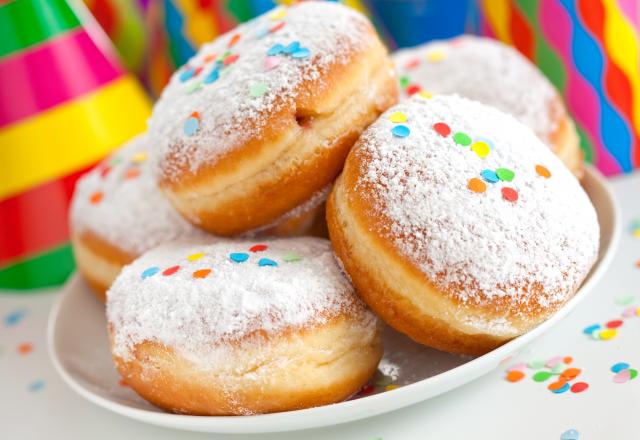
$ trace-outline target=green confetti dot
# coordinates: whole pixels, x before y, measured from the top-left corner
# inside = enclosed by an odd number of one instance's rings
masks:
[[[402,89],[406,89],[409,86],[410,82],[410,78],[407,76],[403,76],[400,76],[399,81],[400,82],[400,86]]]
[[[298,255],[293,253],[289,253],[283,257],[283,260],[286,262],[297,262],[301,260],[303,258]]]
[[[499,168],[496,170],[496,174],[500,179],[500,180],[508,182],[512,181],[515,176],[515,174],[512,170],[505,168]]]
[[[468,146],[470,145],[472,141],[470,137],[466,134],[461,132],[456,132],[453,137],[454,141],[458,144],[462,146]]]
[[[260,97],[265,94],[268,88],[267,84],[263,82],[256,82],[250,86],[250,92],[251,96],[256,97]]]
[[[535,359],[537,360],[533,360],[528,363],[527,366],[532,369],[539,369],[545,366],[546,362],[545,360],[541,359]]]
[[[630,368],[629,371],[630,375],[630,379],[634,379],[636,378],[638,374],[637,370],[633,369]]]
[[[541,382],[545,381],[551,377],[551,372],[547,371],[539,371],[533,376],[533,380],[537,382]]]

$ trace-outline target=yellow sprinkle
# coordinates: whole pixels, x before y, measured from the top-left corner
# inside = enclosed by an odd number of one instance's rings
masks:
[[[425,90],[422,90],[417,94],[421,97],[427,99],[429,99],[433,97],[433,95],[432,93]]]
[[[392,384],[385,386],[385,391],[390,391],[395,389],[400,388],[400,386],[395,384]]]
[[[142,152],[138,152],[133,155],[132,157],[132,161],[135,163],[141,163],[146,161],[148,156],[147,153],[148,152],[143,151]]]
[[[471,150],[475,152],[480,158],[484,158],[487,157],[490,152],[490,148],[488,144],[486,142],[482,141],[476,141],[478,142],[474,142],[471,146]]]
[[[636,229],[633,232],[634,237],[639,238],[640,238],[640,228]]]
[[[202,253],[196,253],[188,256],[187,259],[190,261],[195,261],[203,257],[205,254],[201,252]]]
[[[640,316],[640,308],[639,306],[636,310],[636,315],[639,316]]]
[[[287,13],[287,10],[283,8],[279,9],[270,14],[269,17],[272,20],[281,20],[286,17]]]
[[[445,58],[445,54],[443,50],[441,49],[435,49],[427,53],[426,57],[427,61],[432,62],[437,62],[441,61]]]
[[[391,122],[398,123],[402,123],[407,121],[407,116],[402,112],[397,111],[390,115],[389,119]]]
[[[615,329],[604,329],[606,330],[602,330],[599,334],[600,339],[605,340],[609,340],[614,338],[617,334],[617,330]]]

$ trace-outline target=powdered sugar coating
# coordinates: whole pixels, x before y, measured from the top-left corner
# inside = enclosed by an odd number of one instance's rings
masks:
[[[340,314],[362,314],[363,325],[370,325],[375,329],[375,319],[356,296],[351,285],[336,264],[330,244],[327,240],[312,238],[295,238],[264,241],[228,241],[205,245],[185,243],[174,243],[162,246],[146,254],[124,269],[107,294],[107,318],[113,329],[114,353],[127,359],[133,345],[146,341],[161,343],[176,350],[188,359],[199,364],[210,362],[212,354],[226,342],[239,341],[258,332],[269,336],[288,329],[298,329],[319,325]],[[194,271],[211,268],[212,272],[203,278],[194,278]],[[231,253],[245,253],[249,258],[243,262],[232,260]],[[161,274],[165,269],[177,265],[181,266],[177,272],[168,276]],[[159,271],[143,280],[143,271],[156,266]],[[259,266],[260,259],[270,259],[278,266]],[[250,250],[255,244],[264,244],[268,249],[255,252]],[[205,254],[194,261],[189,261],[188,255]]]
[[[196,228],[180,216],[165,198],[157,187],[148,162],[145,157],[149,144],[146,135],[140,135],[132,140],[97,167],[81,178],[77,183],[70,210],[71,226],[75,233],[89,232],[127,253],[138,255],[160,244],[183,237],[210,239],[210,235]],[[92,203],[91,198],[96,193],[102,194],[100,202]]]
[[[534,65],[515,49],[496,40],[489,38],[466,35],[452,40],[431,42],[417,47],[396,52],[392,57],[400,76],[408,76],[410,84],[415,84],[434,94],[455,94],[493,106],[516,117],[519,121],[531,128],[543,141],[549,143],[549,135],[557,129],[558,122],[552,112],[557,110],[558,93],[547,79]],[[407,88],[403,90],[403,97],[408,97]]]
[[[270,114],[292,106],[299,94],[308,93],[299,88],[303,81],[321,80],[324,70],[330,65],[348,63],[354,52],[366,50],[371,43],[370,26],[366,18],[354,10],[341,5],[324,2],[306,2],[287,8],[281,7],[256,18],[219,37],[211,43],[203,45],[195,56],[181,69],[174,74],[155,107],[148,126],[154,147],[153,156],[161,176],[170,179],[178,179],[183,166],[195,173],[203,164],[213,164],[236,146],[258,136],[267,123]],[[271,57],[277,59],[277,65],[267,66],[267,53],[276,43],[286,46],[297,41],[302,49],[309,49],[308,57],[280,53]],[[239,58],[220,70],[220,77],[208,84],[203,82],[215,67],[215,58],[223,59],[226,52]],[[199,113],[199,128],[191,135],[185,135],[184,124],[193,111]],[[196,76],[185,80],[183,75],[188,69],[202,67],[202,71]],[[202,83],[198,90],[188,93],[191,88],[198,87],[198,83]]]
[[[440,289],[464,303],[487,305],[500,299],[511,309],[534,305],[537,309],[551,307],[566,300],[577,288],[589,271],[597,256],[599,245],[599,227],[595,210],[576,179],[530,130],[510,116],[488,106],[456,96],[439,95],[431,99],[415,97],[389,110],[366,131],[353,152],[361,160],[357,188],[374,214],[389,219],[390,223],[384,233],[400,253],[405,256]],[[487,190],[478,194],[467,187],[471,178],[481,179],[481,171],[508,167],[515,175],[512,181],[484,182]],[[453,139],[457,132],[465,133],[473,140],[483,139],[492,147],[484,159],[467,146],[458,145]],[[394,137],[390,132],[397,124],[388,119],[397,111],[406,115],[411,134],[404,138]],[[508,187],[517,191],[518,199],[514,202],[505,199],[501,190]],[[445,123],[452,130],[445,137],[433,128],[436,123]],[[536,172],[536,165],[541,165],[550,171],[551,177],[546,178]]]

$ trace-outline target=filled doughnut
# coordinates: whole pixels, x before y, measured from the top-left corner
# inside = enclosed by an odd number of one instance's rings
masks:
[[[376,119],[381,112],[396,102],[398,93],[394,70],[386,51],[368,20],[358,12],[344,6],[327,2],[305,2],[289,7],[280,7],[242,25],[201,48],[191,60],[174,74],[154,108],[149,127],[153,148],[151,153],[159,184],[177,209],[205,229],[219,235],[229,236],[260,228],[273,222],[331,184],[340,171],[347,153],[364,128]]]
[[[533,132],[509,115],[491,107],[458,96],[438,95],[432,98],[415,97],[390,109],[367,129],[351,151],[327,203],[327,221],[334,249],[362,298],[387,323],[421,343],[449,352],[477,355],[483,353],[537,326],[573,296],[598,256],[599,226],[594,207],[574,176]]]
[[[343,400],[359,390],[375,371],[382,354],[379,321],[359,299],[335,260],[328,240],[313,238],[291,238],[265,241],[229,241],[206,245],[185,243],[174,243],[161,246],[147,253],[123,270],[107,294],[107,315],[113,355],[118,370],[128,385],[145,399],[164,409],[178,413],[201,415],[238,415],[277,412],[323,405]]]
[[[509,113],[533,130],[561,159],[570,170],[579,177],[582,175],[583,157],[574,123],[567,113],[561,97],[546,77],[527,59],[515,49],[494,39],[467,35],[446,41],[437,41],[397,52],[392,56],[400,78],[402,94],[405,98],[419,92],[438,94],[457,94],[495,107],[504,112]]]

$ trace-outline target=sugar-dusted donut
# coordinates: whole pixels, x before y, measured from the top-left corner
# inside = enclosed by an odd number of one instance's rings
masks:
[[[374,372],[382,355],[379,320],[361,302],[335,260],[328,240],[313,238],[291,238],[266,241],[231,241],[205,245],[171,243],[149,252],[124,269],[107,294],[107,315],[114,359],[123,379],[142,397],[160,407],[173,412],[201,415],[237,415],[276,412],[322,405],[343,400],[360,389]]]
[[[561,97],[546,77],[528,60],[515,49],[493,39],[467,35],[450,40],[433,42],[397,52],[392,56],[400,78],[403,98],[418,93],[457,94],[492,106],[511,114],[534,131],[561,159],[578,177],[582,175],[583,157],[574,125],[564,106]]]
[[[226,236],[242,233],[271,223],[333,182],[341,170],[345,157],[362,130],[397,100],[397,84],[391,61],[369,21],[361,14],[342,5],[325,2],[304,2],[288,8],[280,7],[232,30],[201,48],[188,64],[176,72],[154,108],[149,127],[159,184],[177,209],[209,231]]]
[[[327,218],[332,245],[361,296],[387,323],[419,342],[449,352],[481,354],[537,326],[573,296],[596,260],[599,246],[599,224],[592,204],[576,179],[558,158],[526,127],[512,117],[484,104],[455,96],[438,95],[430,99],[415,97],[390,109],[365,131],[351,152],[327,203]]]

